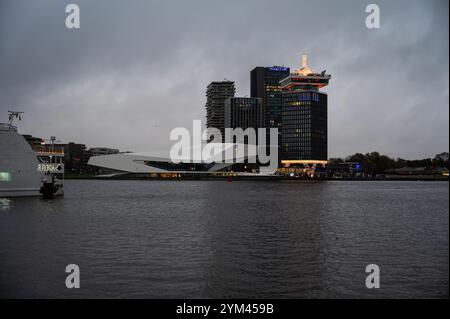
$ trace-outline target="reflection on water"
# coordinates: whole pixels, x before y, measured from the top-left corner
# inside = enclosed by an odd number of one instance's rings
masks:
[[[0,208],[6,212],[0,215],[0,297],[164,297],[185,298],[234,297],[283,298],[350,297],[448,297],[448,183],[432,182],[256,182],[246,181],[230,183],[219,181],[66,181],[66,197],[47,201],[35,198],[29,198],[0,201]],[[77,290],[65,289],[65,266],[71,262],[81,266],[82,288]],[[381,290],[365,289],[365,266],[373,262],[381,267]]]

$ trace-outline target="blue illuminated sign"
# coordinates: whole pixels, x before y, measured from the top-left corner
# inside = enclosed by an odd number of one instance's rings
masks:
[[[269,70],[272,71],[288,71],[289,69],[288,67],[272,66],[274,67],[270,67]]]

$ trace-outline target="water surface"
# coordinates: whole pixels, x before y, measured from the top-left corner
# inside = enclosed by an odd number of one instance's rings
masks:
[[[190,181],[108,181],[68,180],[65,185],[66,197],[49,201],[34,198],[0,199],[0,297],[33,297],[198,298],[360,298],[388,297],[401,298],[448,297],[449,261],[449,184],[445,182],[388,182],[338,181],[334,182]],[[81,288],[68,290],[65,285],[65,266],[76,263],[81,268]],[[365,266],[374,263],[381,268],[381,289],[365,288]]]

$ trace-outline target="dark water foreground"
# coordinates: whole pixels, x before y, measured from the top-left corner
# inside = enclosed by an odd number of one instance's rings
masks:
[[[223,298],[239,297],[252,298],[350,298],[394,297],[399,298],[448,297],[449,277],[449,182],[272,182],[238,181],[110,181],[66,180],[66,197],[48,202],[38,199],[0,199],[0,297],[74,297]],[[365,286],[365,266],[374,263],[381,267],[381,288],[368,290]],[[65,285],[65,266],[76,263],[81,268],[81,288],[69,290]]]

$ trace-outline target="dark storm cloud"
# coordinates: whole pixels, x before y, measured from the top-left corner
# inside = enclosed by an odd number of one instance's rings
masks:
[[[205,87],[211,80],[235,79],[239,95],[249,95],[249,70],[258,65],[282,65],[298,67],[300,52],[308,52],[310,66],[319,71],[326,69],[333,76],[327,91],[329,95],[329,140],[331,156],[341,156],[359,151],[364,152],[375,150],[394,156],[427,157],[448,149],[448,102],[449,98],[448,69],[448,1],[380,1],[381,27],[378,31],[365,28],[365,7],[370,1],[158,1],[0,1],[0,117],[6,118],[6,109],[19,109],[27,113],[21,127],[23,132],[45,137],[55,135],[62,140],[81,142],[91,146],[119,147],[123,150],[151,150],[168,148],[170,129],[179,126],[191,127],[193,119],[204,119]],[[79,4],[81,12],[81,30],[65,29],[65,6],[71,2]]]

